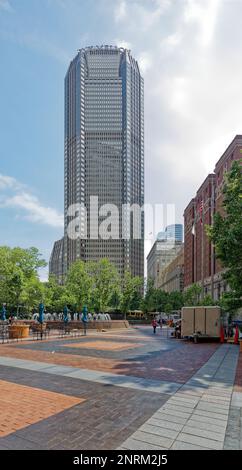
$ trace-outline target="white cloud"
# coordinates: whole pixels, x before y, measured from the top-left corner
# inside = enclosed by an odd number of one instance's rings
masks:
[[[153,27],[158,22],[160,18],[168,9],[171,5],[171,0],[149,0],[149,2],[145,3],[139,0],[128,0],[130,1],[121,0],[118,4],[113,11],[114,15],[114,19],[116,23],[123,23],[126,29],[130,29],[131,24],[133,29],[137,27],[141,31],[146,31]]]
[[[187,118],[191,117],[190,111],[189,106],[190,108],[190,95],[189,91],[191,83],[188,77],[180,76],[175,76],[170,82],[170,107],[175,113]]]
[[[177,204],[178,217],[181,221],[183,209],[208,173],[213,171],[215,162],[221,155],[235,135],[242,132],[242,97],[241,93],[242,65],[240,60],[242,37],[241,21],[242,13],[242,2],[221,0],[174,0],[170,1],[156,0],[100,0],[101,8],[95,10],[95,26],[99,24],[94,33],[88,26],[88,42],[95,44],[102,41],[101,37],[105,37],[105,43],[112,43],[113,38],[118,38],[116,44],[131,47],[133,56],[137,59],[145,77],[145,116],[146,202],[173,202]],[[32,35],[27,32],[22,35],[14,36],[12,40],[50,55],[63,62],[67,62],[67,54],[58,48],[48,43],[47,39],[38,37],[37,33]],[[73,9],[66,8],[66,14],[78,16],[73,5]],[[79,25],[73,36],[79,38]],[[101,29],[103,19],[106,30]]]
[[[117,23],[121,21],[125,20],[125,19],[127,15],[127,5],[125,0],[121,0],[115,8],[114,11],[114,18]]]
[[[15,178],[0,174],[0,179],[1,201],[0,208],[11,208],[17,210],[21,209],[25,213],[22,217],[30,222],[42,224],[57,228],[59,227],[63,227],[63,215],[51,207],[47,207],[42,204],[37,197],[24,189],[24,185],[18,182]],[[19,217],[18,211],[15,215]]]
[[[168,51],[166,52],[172,52],[172,50],[180,44],[182,40],[182,36],[181,32],[175,32],[165,37],[161,42],[161,49],[166,50]]]
[[[23,188],[23,185],[16,180],[15,178],[8,176],[0,174],[0,190],[7,188],[10,188],[15,190],[19,190],[19,189]]]
[[[122,48],[130,50],[132,46],[130,42],[124,41],[126,40],[115,39],[113,43],[119,47],[123,47]]]
[[[8,12],[13,12],[14,10],[9,1],[10,0],[0,0],[0,11],[1,9]]]
[[[5,200],[5,207],[8,207],[24,209],[27,213],[27,214],[24,218],[32,222],[37,223],[45,224],[54,227],[63,227],[63,216],[56,211],[56,210],[49,207],[46,207],[41,204],[37,197],[34,196],[25,192],[23,192]]]
[[[141,73],[146,74],[146,73],[152,66],[153,60],[152,62],[152,57],[150,52],[144,51],[146,52],[141,52],[141,53],[138,57],[138,62],[140,69]]]
[[[242,15],[242,2],[233,2],[213,0],[174,1],[166,4],[166,8],[160,8],[163,2],[154,0],[144,1],[130,0],[127,4],[126,19],[117,27],[117,36],[132,44],[131,52],[137,60],[144,75],[145,117],[146,202],[176,203],[178,221],[182,221],[183,210],[209,172],[213,172],[215,164],[236,134],[242,134],[242,97],[241,93],[242,65],[239,60],[242,37],[240,22]]]
[[[199,38],[200,44],[204,46],[208,46],[212,39],[214,33],[216,21],[219,5],[220,0],[188,0],[187,3],[184,14],[184,18],[186,23],[195,22],[198,24],[199,30]]]

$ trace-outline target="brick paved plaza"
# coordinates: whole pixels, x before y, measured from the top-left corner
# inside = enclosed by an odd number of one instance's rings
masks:
[[[144,326],[117,331],[101,332],[88,332],[87,337],[63,338],[52,337],[47,340],[14,342],[0,345],[0,449],[125,449],[242,449],[241,423],[242,419],[242,361],[238,346],[223,344],[194,344],[167,338],[164,330],[153,335],[151,328]]]

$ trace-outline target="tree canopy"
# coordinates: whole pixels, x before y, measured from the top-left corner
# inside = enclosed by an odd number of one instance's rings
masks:
[[[37,302],[41,301],[43,294],[43,286],[40,281],[38,275],[38,269],[47,265],[46,264],[37,248],[32,247],[28,249],[18,248],[20,247],[12,248],[5,246],[0,247],[0,304],[6,303],[9,308],[13,310],[18,311],[21,305],[24,305],[27,309],[34,306]]]
[[[193,285],[183,293],[179,292],[173,292],[169,293],[154,287],[154,280],[148,279],[144,295],[143,292],[143,280],[137,276],[133,277],[129,271],[125,272],[123,280],[119,277],[116,267],[107,258],[96,261],[84,262],[79,260],[73,263],[68,271],[64,285],[60,285],[52,274],[47,282],[41,282],[38,275],[38,269],[46,265],[39,251],[35,248],[26,249],[18,248],[0,247],[0,304],[7,303],[7,313],[19,313],[30,314],[38,309],[39,302],[43,302],[48,312],[62,312],[66,305],[72,312],[80,312],[85,304],[89,311],[104,312],[111,310],[121,312],[126,316],[131,310],[142,310],[146,312],[163,312],[169,314],[173,311],[179,310],[185,305],[199,305],[199,300],[201,289],[198,285]],[[212,303],[211,298],[207,297],[202,302],[208,305]]]
[[[142,279],[136,276],[137,277],[132,277],[129,271],[126,271],[124,275],[123,287],[121,295],[120,309],[125,315],[127,314],[129,310],[135,310],[140,308],[141,295]]]

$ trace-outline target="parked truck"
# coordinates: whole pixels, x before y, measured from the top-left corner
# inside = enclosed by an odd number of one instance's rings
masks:
[[[181,338],[188,338],[192,339],[196,342],[203,340],[209,340],[219,341],[220,337],[221,317],[221,311],[220,307],[216,306],[198,306],[194,307],[182,307],[181,324]]]

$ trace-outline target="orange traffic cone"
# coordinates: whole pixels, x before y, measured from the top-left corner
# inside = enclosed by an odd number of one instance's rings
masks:
[[[223,326],[221,326],[220,331],[220,343],[224,343],[224,330]]]
[[[236,327],[234,339],[234,344],[238,344],[239,342],[239,329],[237,324]]]

